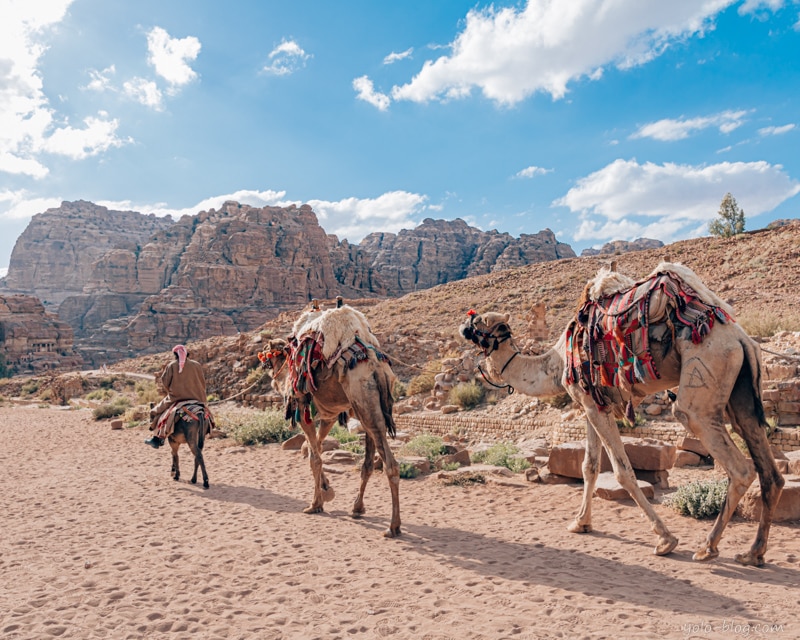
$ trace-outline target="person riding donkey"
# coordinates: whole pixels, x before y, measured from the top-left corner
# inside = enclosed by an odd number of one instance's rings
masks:
[[[172,349],[175,359],[166,366],[161,375],[161,383],[166,393],[165,397],[154,407],[150,411],[151,426],[149,430],[155,430],[155,434],[144,442],[158,449],[173,430],[175,418],[175,412],[169,410],[174,407],[182,406],[188,402],[195,402],[202,405],[206,413],[210,418],[210,412],[207,405],[206,383],[202,365],[197,361],[189,359],[189,355],[184,345],[177,345]]]

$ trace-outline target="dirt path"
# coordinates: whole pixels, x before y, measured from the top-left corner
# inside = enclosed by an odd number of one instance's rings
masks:
[[[90,411],[0,407],[0,635],[4,638],[333,638],[464,639],[800,637],[800,526],[774,525],[765,569],[745,568],[734,564],[732,556],[750,545],[756,525],[736,519],[728,528],[717,562],[699,565],[689,559],[711,524],[683,518],[660,506],[656,507],[682,542],[675,553],[663,559],[650,554],[655,539],[634,503],[595,502],[595,534],[578,536],[564,532],[580,500],[580,487],[529,485],[521,489],[498,486],[446,487],[432,477],[401,482],[402,537],[390,540],[381,537],[391,511],[385,478],[376,473],[367,491],[367,517],[354,521],[347,514],[358,485],[358,472],[348,465],[330,476],[338,495],[326,514],[311,516],[301,513],[311,493],[307,461],[276,446],[243,449],[215,439],[205,449],[211,489],[187,483],[193,465],[187,449],[182,449],[182,481],[170,480],[168,449],[154,450],[143,444],[147,430],[111,431],[106,423],[92,422]]]

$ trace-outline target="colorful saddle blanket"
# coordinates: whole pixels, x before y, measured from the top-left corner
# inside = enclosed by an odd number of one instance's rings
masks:
[[[155,431],[155,435],[161,438],[165,438],[172,434],[174,430],[174,426],[177,421],[185,417],[198,420],[201,415],[204,415],[206,422],[206,434],[210,433],[211,429],[215,427],[213,416],[207,406],[194,400],[176,402],[166,411],[159,418]]]
[[[714,325],[715,319],[725,324],[734,320],[724,309],[703,301],[694,290],[674,273],[658,273],[626,290],[600,299],[586,301],[566,330],[566,352],[567,382],[572,384],[577,382],[586,393],[591,394],[598,409],[607,410],[608,401],[602,389],[610,387],[632,390],[633,385],[660,378],[650,350],[649,328],[653,324],[664,321],[672,325],[673,341],[676,333],[690,337],[693,343],[700,343]],[[633,412],[629,403],[628,414]]]

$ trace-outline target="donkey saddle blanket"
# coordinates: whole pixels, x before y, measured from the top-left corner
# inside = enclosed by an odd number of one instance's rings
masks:
[[[671,329],[673,344],[677,334],[699,344],[712,328],[716,319],[725,324],[733,320],[725,309],[702,299],[682,278],[672,272],[658,272],[627,289],[583,303],[574,320],[569,324],[566,334],[566,381],[571,384],[577,382],[586,393],[591,394],[598,409],[607,410],[609,401],[602,389],[611,387],[628,391],[624,396],[629,399],[634,384],[647,382],[660,378],[651,353],[649,332],[651,325],[664,322]]]
[[[214,421],[211,412],[207,406],[194,400],[175,402],[170,408],[161,415],[156,426],[155,435],[161,438],[165,438],[172,434],[174,430],[175,423],[185,417],[196,420],[199,420],[204,415],[206,430],[204,435],[210,434],[211,429],[215,427]]]

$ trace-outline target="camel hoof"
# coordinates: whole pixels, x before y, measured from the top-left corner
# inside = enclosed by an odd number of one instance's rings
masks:
[[[752,552],[750,552],[743,554],[735,554],[735,561],[745,566],[753,566],[760,567],[765,564],[764,555],[756,554]]]
[[[674,550],[677,545],[679,541],[676,537],[670,535],[664,537],[660,539],[658,544],[655,548],[653,552],[656,555],[666,555],[670,553]]]
[[[322,513],[324,511],[322,506],[318,506],[310,505],[310,506],[303,509],[303,513],[310,514]]]
[[[395,528],[390,527],[386,530],[383,535],[386,538],[393,538],[398,536],[402,533],[399,526]]]
[[[567,526],[567,530],[572,533],[592,533],[592,525],[587,523],[588,524],[581,524],[576,520]]]
[[[703,562],[711,560],[717,558],[719,555],[719,551],[710,547],[706,547],[705,549],[695,552],[692,557],[693,561]]]
[[[351,512],[350,514],[351,518],[357,519],[363,516],[366,511],[365,509],[356,509],[354,508]]]

